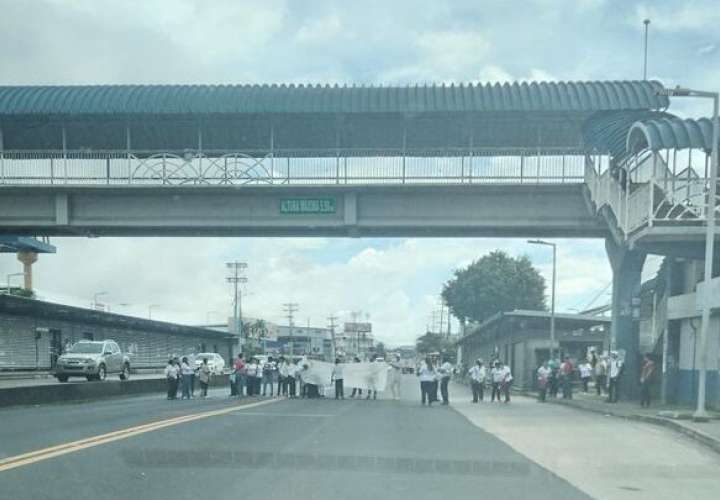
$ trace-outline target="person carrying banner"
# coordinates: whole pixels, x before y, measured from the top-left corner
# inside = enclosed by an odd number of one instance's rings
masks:
[[[400,363],[401,359],[400,355],[396,354],[393,361],[391,361],[390,366],[389,373],[390,377],[390,386],[393,400],[400,399],[401,395],[400,388],[401,390],[402,367]]]
[[[357,392],[358,396],[362,396],[362,389],[353,387],[353,389],[351,393],[350,398],[354,398]],[[361,361],[359,357],[355,356],[353,360],[354,363],[360,363]]]
[[[377,392],[376,379],[376,375],[375,370],[368,379],[368,389],[367,393],[366,400],[372,399],[377,400]],[[373,356],[371,362],[372,363],[385,363],[381,361],[377,356]]]
[[[335,399],[344,399],[343,374],[343,365],[341,362],[340,358],[336,358],[332,373],[332,379],[334,380],[335,390]]]

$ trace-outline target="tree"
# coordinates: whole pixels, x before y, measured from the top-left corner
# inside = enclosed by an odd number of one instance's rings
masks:
[[[386,354],[386,348],[384,343],[382,342],[378,342],[375,346],[374,350],[377,355],[384,358]]]
[[[428,332],[416,340],[416,349],[419,354],[424,354],[436,352],[443,353],[453,352],[453,343],[443,336],[435,333]]]
[[[442,292],[442,296],[454,315],[462,322],[470,321],[481,322],[497,313],[516,309],[545,310],[545,281],[526,255],[515,259],[499,249],[482,257],[465,268],[456,270],[452,279],[445,283]]]

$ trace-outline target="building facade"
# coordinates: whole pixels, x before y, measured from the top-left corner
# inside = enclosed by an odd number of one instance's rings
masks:
[[[227,363],[232,359],[235,338],[227,333],[208,329],[150,320],[6,295],[1,295],[0,300],[0,370],[50,370],[54,368],[57,357],[78,340],[115,340],[130,358],[132,368],[159,368],[165,365],[169,356],[179,356],[203,352],[215,352],[221,354]]]

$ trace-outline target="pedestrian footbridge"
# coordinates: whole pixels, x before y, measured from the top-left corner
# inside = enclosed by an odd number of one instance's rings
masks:
[[[613,343],[627,351],[628,379],[635,380],[637,340],[630,313],[646,253],[700,258],[707,215],[718,212],[718,199],[710,199],[710,120],[681,120],[667,112],[669,101],[658,81],[613,81],[609,82],[537,82],[398,87],[274,85],[66,86],[0,87],[0,233],[19,235],[135,236],[144,235],[363,236],[439,236],[584,237],[605,238],[613,271]]]

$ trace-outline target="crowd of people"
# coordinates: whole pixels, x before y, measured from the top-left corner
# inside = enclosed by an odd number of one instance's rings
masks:
[[[618,399],[618,387],[624,371],[624,362],[615,350],[606,355],[598,355],[595,351],[591,351],[587,357],[579,361],[576,368],[570,356],[565,356],[562,362],[555,359],[543,362],[537,371],[537,377],[538,397],[539,401],[546,401],[548,396],[554,398],[558,397],[558,391],[562,390],[562,399],[573,399],[573,382],[576,372],[584,393],[590,393],[590,383],[593,382],[595,391],[598,396],[606,395],[607,403],[616,403]],[[640,382],[641,406],[646,407],[650,406],[651,385],[654,379],[655,371],[655,362],[652,355],[648,353],[644,355],[641,367]]]
[[[483,401],[486,388],[491,390],[490,402],[510,402],[510,389],[513,379],[510,367],[506,364],[497,359],[491,361],[489,371],[486,367],[482,359],[478,359],[474,365],[465,373],[469,377],[472,393],[472,402],[477,403]],[[449,399],[448,387],[452,376],[459,371],[450,363],[449,358],[443,358],[440,362],[436,362],[432,357],[428,357],[417,367],[417,372],[420,382],[421,404],[431,406],[433,402],[439,401],[438,394],[438,387],[442,400],[441,405],[449,405]]]
[[[247,358],[241,353],[233,360],[232,369],[229,375],[230,397],[237,398],[260,396],[296,398],[316,398],[326,396],[326,387],[317,384],[309,374],[310,367],[308,359],[304,357],[295,360],[281,356],[277,358],[270,356],[264,361],[259,357],[251,356]],[[192,399],[195,393],[195,377],[199,379],[202,397],[207,397],[207,390],[212,374],[205,358],[197,368],[186,357],[170,359],[165,369],[165,374],[167,381],[167,399],[178,399],[178,393],[182,394],[179,399]],[[387,382],[393,399],[400,399],[401,371],[400,356],[395,356],[387,365]],[[342,358],[337,358],[334,363],[331,378],[335,399],[345,400],[344,378],[344,364]],[[366,394],[365,399],[377,399],[378,389],[370,387],[365,389]],[[354,387],[349,398],[363,398],[363,389]],[[360,358],[354,357],[353,362],[360,363]],[[374,357],[370,361],[381,361]]]
[[[199,367],[194,366],[186,356],[185,356],[180,359],[176,358],[170,358],[164,371],[167,382],[167,399],[172,400],[177,399],[179,390],[181,390],[181,399],[190,399],[194,397],[195,389],[195,379],[197,376],[201,391],[200,397],[206,398],[211,376],[211,372],[207,358],[203,358]]]

